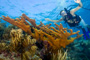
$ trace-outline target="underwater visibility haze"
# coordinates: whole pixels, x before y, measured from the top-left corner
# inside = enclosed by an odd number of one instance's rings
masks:
[[[90,0],[0,0],[0,60],[90,60],[90,16]],[[59,21],[62,20],[64,21]],[[63,10],[65,11],[62,11]],[[82,27],[83,26],[85,27]]]

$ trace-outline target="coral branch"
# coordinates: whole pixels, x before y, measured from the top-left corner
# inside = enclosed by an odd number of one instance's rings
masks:
[[[24,14],[21,15],[27,20],[35,27],[36,27],[36,25],[35,20],[31,19]]]
[[[3,18],[2,19],[16,26],[20,28],[27,33],[31,34],[30,25],[28,25],[28,23],[24,20],[21,18],[23,20],[17,19],[19,18],[13,19],[12,19],[8,17],[3,16]]]

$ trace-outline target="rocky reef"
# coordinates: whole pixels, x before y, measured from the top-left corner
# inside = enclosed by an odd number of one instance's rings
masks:
[[[3,50],[4,51],[5,50],[10,52],[11,54],[12,52],[20,55],[22,60],[31,60],[29,59],[34,60],[55,60],[53,59],[61,60],[59,59],[63,60],[66,60],[67,58],[67,51],[66,49],[66,53],[63,48],[67,48],[65,47],[69,45],[73,42],[74,42],[74,40],[82,36],[82,33],[80,36],[79,33],[80,31],[75,32],[74,33],[72,29],[68,29],[63,27],[61,23],[60,25],[55,24],[56,26],[56,28],[49,26],[52,24],[45,25],[41,22],[40,21],[40,25],[38,25],[36,24],[34,19],[31,19],[24,14],[23,13],[21,17],[20,15],[21,18],[12,19],[9,17],[7,17],[3,16],[2,19],[10,23],[19,28],[21,29],[13,29],[11,30],[10,28],[10,36],[11,38],[8,45],[6,42],[5,45],[4,50],[2,46],[1,51],[1,55]],[[78,35],[75,37],[70,37],[73,35]],[[31,25],[29,24],[30,22],[31,24]],[[71,32],[68,32],[69,31]],[[24,32],[26,33],[23,33]]]

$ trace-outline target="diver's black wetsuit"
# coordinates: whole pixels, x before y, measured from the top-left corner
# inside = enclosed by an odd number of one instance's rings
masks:
[[[81,19],[78,15],[74,16],[73,16],[69,13],[63,18],[66,24],[67,22],[69,26],[72,27],[78,26],[81,20]],[[76,23],[74,22],[78,21],[78,23]]]
[[[78,26],[81,20],[81,19],[77,14],[74,18],[72,15],[72,17],[67,15],[64,17],[64,21],[67,23],[68,23],[69,26],[72,27]],[[78,21],[78,23],[75,23],[75,21]]]
[[[81,20],[81,19],[77,14],[76,16],[76,13],[74,17],[70,12],[71,9],[67,10],[65,7],[64,9],[67,14],[64,18],[63,16],[63,18],[66,24],[67,22],[69,26],[72,27],[78,26]],[[79,23],[74,23],[77,22]]]

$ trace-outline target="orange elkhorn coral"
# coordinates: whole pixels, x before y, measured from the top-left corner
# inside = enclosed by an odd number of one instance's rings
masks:
[[[52,24],[46,25],[44,25],[41,21],[41,24],[40,25],[36,25],[35,20],[31,19],[24,14],[22,14],[21,19],[17,18],[16,19],[12,19],[9,17],[5,17],[4,15],[2,19],[20,28],[27,33],[32,36],[32,37],[38,39],[36,40],[40,40],[44,41],[44,40],[48,41],[48,42],[50,45],[52,49],[52,51],[60,49],[61,47],[65,47],[64,48],[71,43],[76,39],[82,36],[83,35],[79,35],[79,33],[80,31],[75,32],[74,33],[72,29],[68,29],[69,30],[71,31],[69,32],[67,32],[67,29],[68,28],[63,28],[62,24],[59,25],[55,24],[57,28],[51,27],[49,26]],[[73,34],[77,34],[77,36],[73,38],[71,37],[69,40],[68,37],[72,36],[70,35],[75,35]],[[28,20],[34,27],[31,28],[31,25],[27,24],[29,23],[25,21]],[[30,30],[33,29],[34,31],[34,33]]]

